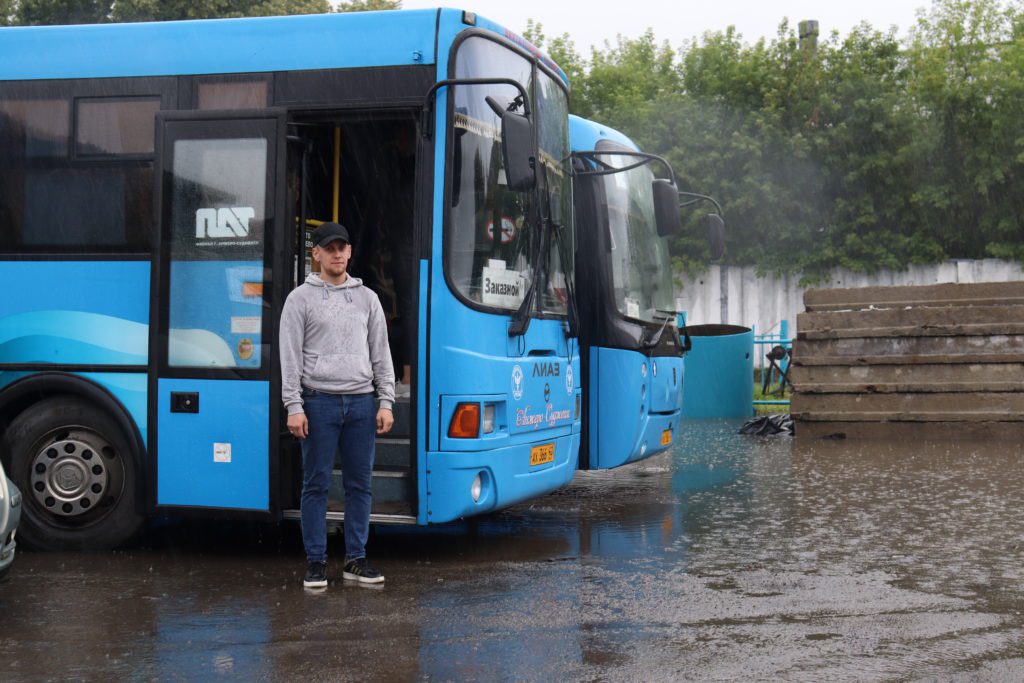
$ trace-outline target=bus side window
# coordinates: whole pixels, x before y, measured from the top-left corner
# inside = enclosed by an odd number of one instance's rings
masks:
[[[158,97],[86,98],[78,99],[78,139],[71,145],[71,98],[0,98],[0,250],[27,248],[94,251],[113,250],[148,251],[150,244],[154,115],[161,105]],[[110,158],[113,163],[85,164],[78,160],[98,157]]]
[[[76,101],[76,119],[75,144],[76,156],[147,155],[153,155],[155,114],[160,110],[160,97],[140,98],[100,98],[80,99]]]
[[[267,108],[268,104],[268,80],[246,80],[237,81],[199,82],[196,86],[196,108],[203,110],[255,109]]]

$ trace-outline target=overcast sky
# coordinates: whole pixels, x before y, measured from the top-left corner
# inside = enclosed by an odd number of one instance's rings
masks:
[[[818,19],[823,38],[836,28],[845,36],[854,25],[866,20],[876,28],[884,30],[896,24],[900,37],[905,36],[915,22],[917,8],[930,6],[930,0],[692,0],[567,0],[467,0],[461,5],[451,5],[474,11],[516,32],[522,32],[530,18],[540,22],[547,37],[569,33],[581,53],[586,56],[590,45],[602,46],[604,39],[614,44],[616,33],[633,39],[652,27],[658,40],[667,40],[677,49],[682,43],[707,31],[721,31],[733,24],[747,42],[752,43],[763,37],[774,37],[781,19],[788,17],[792,26],[805,19]],[[403,0],[403,8],[409,9],[438,6],[438,0]]]

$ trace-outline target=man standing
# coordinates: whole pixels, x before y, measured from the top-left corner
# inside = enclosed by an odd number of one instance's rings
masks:
[[[326,508],[336,450],[340,454],[345,495],[344,535],[346,551],[343,578],[366,583],[381,583],[385,578],[367,564],[365,553],[371,505],[371,486],[376,434],[387,433],[393,424],[394,376],[384,314],[377,295],[346,271],[352,251],[348,232],[341,224],[328,222],[313,231],[312,259],[321,265],[321,273],[311,273],[304,283],[290,293],[282,311],[280,329],[282,392],[289,432],[301,440],[303,460],[303,484],[301,500],[301,525],[308,566],[304,579],[305,588],[326,587]],[[379,407],[375,410],[374,389]]]

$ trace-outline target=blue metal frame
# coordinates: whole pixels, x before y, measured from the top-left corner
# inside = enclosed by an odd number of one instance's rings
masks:
[[[765,366],[764,362],[766,353],[765,349],[780,345],[789,350],[792,350],[792,339],[789,334],[789,320],[781,320],[779,324],[779,331],[776,336],[770,332],[759,335],[754,331],[754,343],[762,376],[765,371]],[[753,405],[770,405],[789,406],[791,402],[787,399],[772,400],[768,399],[753,400]],[[784,372],[789,368],[789,357],[779,363]],[[769,369],[773,374],[769,386],[775,381],[774,370]],[[757,388],[758,384],[755,379],[753,387]]]

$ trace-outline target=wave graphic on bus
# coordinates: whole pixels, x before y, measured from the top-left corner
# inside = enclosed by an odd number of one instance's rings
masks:
[[[0,319],[0,363],[31,363],[38,362],[68,364],[112,365],[146,365],[148,360],[149,325],[102,314],[62,310],[40,310],[12,315]]]
[[[99,365],[146,365],[148,361],[148,325],[107,315],[65,310],[50,310],[17,314],[0,319],[0,363],[41,363]],[[234,367],[236,362],[230,346],[215,333],[204,329],[173,329],[169,331],[172,355],[169,360],[172,365],[211,367]]]

